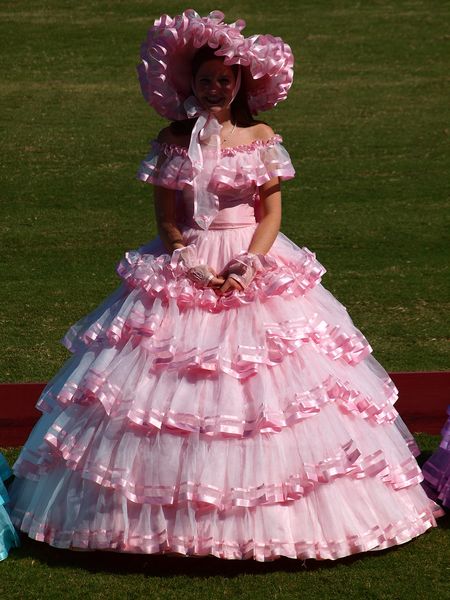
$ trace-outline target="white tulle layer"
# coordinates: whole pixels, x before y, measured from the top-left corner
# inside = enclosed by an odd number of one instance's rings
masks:
[[[124,427],[139,425],[146,434],[165,427],[182,432],[198,432],[211,436],[246,436],[257,430],[264,432],[277,431],[318,414],[327,404],[336,403],[342,412],[354,414],[376,423],[391,422],[398,416],[393,406],[398,395],[386,373],[377,373],[377,362],[372,358],[354,367],[351,372],[338,362],[331,362],[313,348],[301,348],[274,368],[259,364],[258,375],[241,380],[223,372],[214,372],[199,379],[195,372],[180,373],[174,370],[166,370],[156,373],[148,368],[147,352],[132,347],[129,342],[122,350],[119,358],[115,358],[102,369],[98,369],[99,360],[95,351],[87,352],[69,362],[64,372],[51,383],[39,402],[40,409],[49,413],[57,403],[61,408],[69,407],[72,403],[86,405],[100,403],[109,416],[124,419]]]
[[[188,501],[214,505],[223,510],[235,506],[250,506],[299,499],[320,485],[341,477],[356,479],[375,476],[395,490],[418,483],[422,480],[421,472],[395,425],[375,426],[356,417],[342,414],[336,405],[328,405],[310,421],[285,428],[276,434],[258,434],[244,438],[213,438],[198,433],[182,434],[167,429],[147,436],[138,427],[126,428],[122,418],[108,418],[100,405],[94,404],[88,408],[78,405],[69,406],[50,426],[53,414],[43,419],[15,467],[16,474],[38,480],[44,474],[53,470],[63,460],[69,469],[80,471],[83,478],[94,481],[103,487],[113,487],[133,502],[168,505]],[[43,438],[45,442],[37,447],[32,443]]]
[[[12,489],[13,521],[32,537],[61,547],[104,548],[133,552],[175,552],[268,560],[278,556],[330,558],[404,542],[434,525],[434,505],[419,486],[422,476],[406,442],[413,443],[393,407],[398,392],[385,371],[370,354],[370,346],[351,321],[344,307],[319,284],[323,269],[312,254],[279,235],[271,253],[271,287],[265,273],[247,293],[230,297],[229,302],[195,300],[200,291],[179,280],[162,257],[158,265],[150,255],[161,258],[162,249],[158,241],[139,252],[139,267],[129,261],[119,271],[126,284],[70,330],[64,341],[76,354],[46,388],[37,406],[44,412],[15,465],[16,480]],[[197,246],[199,260],[219,269],[249,244],[255,226],[219,231],[186,230],[186,237]],[[180,303],[179,285],[185,292]]]
[[[334,559],[357,552],[379,549],[406,542],[434,525],[433,506],[419,486],[409,489],[400,489],[394,493],[375,478],[356,480],[337,479],[298,500],[249,508],[236,506],[224,511],[212,505],[201,506],[188,502],[168,506],[133,503],[112,489],[102,487],[61,465],[36,483],[24,479],[19,486],[13,485],[12,495],[15,506],[13,517],[15,524],[33,538],[62,548],[109,549],[125,552],[146,553],[175,552],[191,555],[211,554],[226,559],[252,558],[262,561],[280,557]]]
[[[109,364],[112,355],[120,352],[127,341],[145,351],[147,364],[155,370],[165,369],[226,372],[238,378],[246,378],[255,374],[261,364],[273,366],[305,344],[315,345],[320,352],[334,360],[355,364],[367,356],[371,349],[364,337],[354,326],[345,309],[319,283],[323,269],[310,251],[299,249],[280,235],[270,256],[276,266],[271,272],[269,285],[266,274],[259,275],[245,292],[219,297],[211,290],[198,290],[183,277],[177,279],[164,261],[157,269],[152,255],[141,252],[139,256],[150,257],[130,266],[130,272],[121,264],[120,272],[129,283],[129,288],[120,290],[102,307],[72,327],[65,339],[68,348],[76,351],[98,342],[105,350],[94,369],[103,373],[105,362]],[[196,246],[199,260],[221,271],[239,249],[250,243],[254,226],[231,230],[201,232],[192,229],[186,234]]]

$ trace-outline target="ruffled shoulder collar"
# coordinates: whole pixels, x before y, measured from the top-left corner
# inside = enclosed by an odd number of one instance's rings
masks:
[[[250,154],[257,150],[271,147],[277,144],[281,144],[283,140],[281,136],[276,134],[267,140],[255,140],[249,144],[244,144],[236,146],[224,148],[221,149],[221,156],[234,156],[241,153]],[[155,150],[158,150],[168,156],[178,155],[180,156],[187,157],[188,152],[188,148],[174,144],[162,143],[155,141],[152,144]]]
[[[214,171],[212,183],[215,186],[227,186],[237,189],[253,183],[260,186],[274,177],[278,177],[284,180],[292,178],[295,173],[288,153],[281,143],[283,138],[279,135],[275,135],[267,140],[256,140],[250,143],[221,149],[221,158]],[[187,148],[175,144],[161,143],[153,140],[150,153],[142,163],[138,173],[138,178],[142,181],[167,188],[181,190],[187,185],[192,187],[194,175]]]

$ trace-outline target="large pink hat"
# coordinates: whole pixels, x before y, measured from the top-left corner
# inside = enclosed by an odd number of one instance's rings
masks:
[[[214,49],[217,56],[224,57],[224,63],[228,65],[241,65],[243,78],[248,97],[248,104],[253,114],[270,109],[286,98],[293,79],[293,55],[291,49],[281,38],[268,35],[257,35],[246,38],[240,33],[245,26],[243,19],[229,25],[223,22],[224,14],[219,11],[213,11],[206,17],[200,17],[194,10],[190,9],[173,18],[167,15],[162,15],[149,30],[147,37],[141,48],[141,62],[137,68],[142,92],[146,100],[159,114],[171,120],[185,119],[187,115],[183,106],[184,101],[192,94],[191,83],[191,60],[200,47],[207,45]]]

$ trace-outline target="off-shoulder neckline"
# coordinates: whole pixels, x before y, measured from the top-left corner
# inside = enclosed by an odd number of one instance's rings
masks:
[[[233,156],[240,153],[244,153],[248,154],[258,149],[272,146],[283,141],[281,135],[276,134],[266,140],[255,140],[249,144],[244,144],[230,147],[222,148],[221,153],[222,156]],[[158,142],[157,139],[154,143],[157,148],[161,148],[166,154],[177,154],[183,156],[187,156],[188,152],[188,148],[164,142]]]

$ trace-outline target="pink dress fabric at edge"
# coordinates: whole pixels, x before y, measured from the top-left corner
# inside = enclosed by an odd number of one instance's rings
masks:
[[[63,342],[74,355],[44,390],[37,406],[43,413],[14,467],[16,478],[11,490],[12,520],[32,538],[63,548],[104,549],[136,553],[175,552],[190,555],[211,555],[228,559],[253,558],[262,562],[280,557],[330,559],[404,543],[434,526],[439,509],[421,488],[422,475],[414,457],[415,443],[394,408],[397,392],[387,373],[372,356],[370,345],[348,316],[346,309],[319,283],[325,271],[313,253],[279,234],[264,262],[265,268],[245,291],[218,298],[212,289],[198,289],[186,278],[181,266],[172,264],[159,239],[124,256],[117,269],[123,283],[102,305],[70,329]],[[155,144],[139,173],[141,180],[177,190],[182,231],[189,244],[195,244],[199,261],[221,270],[238,252],[247,249],[257,224],[258,186],[276,176],[287,179],[295,175],[289,156],[277,135],[269,141],[223,150],[211,183],[220,200],[220,211],[209,230],[200,230],[193,221],[192,172],[185,148]]]

